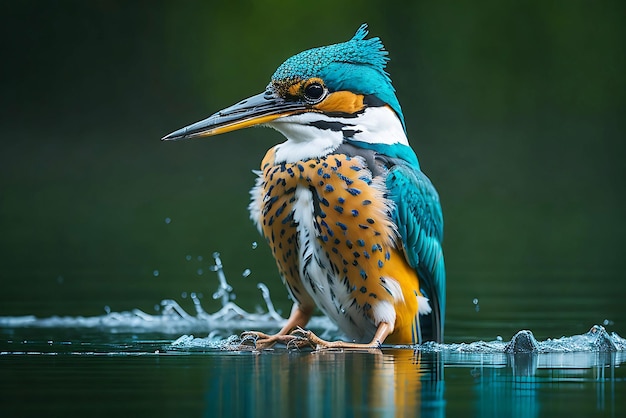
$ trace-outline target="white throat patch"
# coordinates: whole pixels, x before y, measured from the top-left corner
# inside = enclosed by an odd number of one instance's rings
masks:
[[[285,142],[276,146],[276,163],[293,163],[298,161],[321,157],[331,153],[340,146],[345,137],[366,143],[391,145],[396,144],[409,145],[403,126],[393,110],[387,106],[366,108],[364,112],[354,117],[331,117],[321,113],[310,112],[279,118],[265,125],[279,131],[287,138]]]

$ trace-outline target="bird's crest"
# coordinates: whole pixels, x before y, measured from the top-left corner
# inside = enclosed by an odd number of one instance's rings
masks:
[[[335,63],[352,64],[369,66],[388,79],[388,75],[384,70],[389,59],[381,41],[378,37],[363,39],[368,35],[367,24],[363,24],[359,28],[353,38],[345,42],[306,50],[286,60],[275,72],[272,77],[272,81],[279,81],[291,79],[306,79],[319,76],[328,65]]]
[[[304,80],[315,77],[323,79],[327,86],[333,91],[346,90],[367,95],[373,94],[392,107],[404,124],[402,112],[389,76],[385,69],[386,65],[389,60],[388,55],[381,40],[377,37],[365,39],[368,34],[367,24],[363,24],[358,29],[354,36],[346,42],[306,50],[291,57],[278,67],[272,77],[272,83],[278,90],[299,80]]]

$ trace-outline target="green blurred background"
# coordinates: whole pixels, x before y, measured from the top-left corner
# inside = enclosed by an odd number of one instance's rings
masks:
[[[210,139],[162,144],[159,137],[262,90],[280,62],[303,49],[348,40],[363,21],[369,23],[371,36],[380,36],[390,52],[389,70],[405,114],[409,136],[424,169],[440,191],[446,223],[445,240],[449,289],[448,331],[454,336],[481,336],[481,319],[535,329],[541,335],[583,331],[607,318],[622,335],[626,332],[624,238],[626,234],[624,191],[626,22],[623,2],[410,2],[318,1],[308,4],[283,1],[132,2],[104,1],[11,1],[0,4],[2,57],[1,71],[0,232],[0,315],[98,315],[107,306],[116,311],[139,308],[151,313],[162,298],[182,299],[181,292],[204,292],[205,309],[218,307],[209,297],[217,283],[209,268],[212,252],[219,250],[241,306],[251,310],[261,300],[255,285],[260,280],[269,285],[277,305],[286,313],[290,306],[267,247],[247,218],[248,191],[264,152],[283,137],[268,129],[251,129]],[[479,298],[481,318],[471,302]],[[245,279],[241,273],[248,267],[253,273]]]

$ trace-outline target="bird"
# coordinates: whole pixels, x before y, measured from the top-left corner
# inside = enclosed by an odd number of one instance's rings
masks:
[[[282,134],[286,139],[268,150],[256,175],[249,206],[250,218],[269,244],[281,277],[294,303],[285,325],[273,335],[251,330],[241,335],[255,337],[257,347],[268,348],[279,342],[305,341],[315,348],[376,349],[385,344],[417,345],[428,341],[443,342],[446,296],[446,277],[443,250],[443,216],[439,196],[431,181],[421,170],[417,156],[408,141],[404,116],[387,68],[388,53],[379,37],[368,38],[368,24],[363,24],[348,41],[306,50],[287,59],[276,69],[264,91],[217,112],[209,117],[168,134],[161,140],[180,140],[212,136],[254,126],[270,127]],[[333,321],[346,338],[333,341],[324,340],[305,328],[317,308]]]

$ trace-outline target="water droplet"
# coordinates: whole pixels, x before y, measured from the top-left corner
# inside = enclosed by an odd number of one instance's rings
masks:
[[[256,241],[253,241],[251,246],[253,250],[257,248],[258,244]]]
[[[478,298],[474,298],[472,302],[475,306],[475,308],[474,308],[476,312],[479,312],[480,310],[479,300]]]
[[[154,306],[154,310],[157,312],[161,311],[160,310],[160,306],[159,304],[155,304]]]
[[[153,276],[156,277],[160,276],[159,275],[159,271],[158,270],[154,270],[153,272]]]
[[[166,217],[164,221],[165,221],[166,224],[170,224],[171,222],[171,218],[167,217]]]
[[[185,299],[187,298],[187,292],[182,292],[181,295],[182,298]]]
[[[242,274],[243,277],[247,277],[251,274],[251,270],[249,269],[245,269]]]
[[[191,255],[186,255],[185,259],[188,261],[191,261],[192,257]]]
[[[499,336],[499,334],[496,338],[497,341],[503,341],[503,340],[502,336]]]
[[[203,269],[198,269],[197,272],[198,275],[202,275],[203,273]]]
[[[202,261],[203,259],[203,257],[199,255],[198,257],[197,255],[197,259],[198,261]]]
[[[105,305],[104,308],[104,310],[107,315],[110,314],[111,310],[109,306],[107,305]]]

